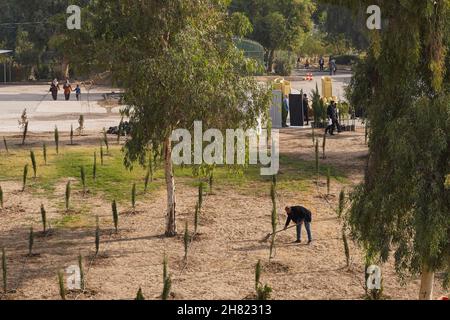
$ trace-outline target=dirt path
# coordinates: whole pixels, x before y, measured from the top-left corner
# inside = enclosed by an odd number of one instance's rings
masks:
[[[331,190],[333,195],[327,201],[319,195],[326,192],[323,176],[318,191],[312,182],[308,191],[278,193],[278,209],[281,223],[284,223],[283,209],[285,205],[303,204],[314,212],[313,230],[314,242],[310,246],[292,244],[296,233],[292,229],[277,238],[276,258],[268,265],[269,243],[259,242],[271,229],[270,220],[271,204],[269,193],[250,196],[217,187],[216,194],[206,196],[198,237],[191,247],[188,264],[184,269],[183,257],[184,253],[182,236],[172,239],[163,238],[164,226],[165,192],[161,191],[139,202],[137,214],[126,213],[129,208],[120,208],[120,232],[116,236],[112,231],[111,205],[100,197],[84,197],[80,194],[74,194],[74,203],[80,201],[92,208],[92,213],[86,218],[93,223],[91,228],[56,229],[49,237],[36,236],[34,247],[38,256],[27,258],[28,246],[27,241],[30,224],[38,231],[40,224],[39,206],[43,201],[50,219],[61,218],[64,214],[52,200],[39,198],[27,192],[19,192],[20,184],[16,182],[1,182],[7,196],[6,209],[0,210],[0,246],[4,246],[8,252],[9,286],[17,291],[0,298],[15,299],[59,299],[56,270],[77,264],[78,253],[84,257],[87,273],[87,285],[92,292],[86,295],[69,294],[71,299],[133,299],[140,286],[147,299],[158,299],[162,289],[162,263],[164,251],[169,258],[169,267],[176,299],[243,299],[254,292],[254,266],[260,258],[265,267],[261,280],[273,288],[273,299],[360,299],[363,294],[363,266],[360,251],[351,244],[352,266],[346,269],[341,236],[341,227],[334,212],[337,195],[343,187],[348,188],[362,180],[366,150],[363,131],[343,134],[327,140],[327,159],[322,163],[329,163],[348,174],[344,185],[333,181]],[[303,160],[313,160],[314,156],[310,131],[290,129],[281,134],[281,153]],[[407,280],[407,286],[401,286],[395,274],[392,264],[383,265],[385,293],[395,299],[416,299],[418,290],[418,279]],[[197,191],[193,188],[178,183],[178,227],[181,235],[186,218],[192,227]],[[94,251],[94,215],[99,215],[102,228],[100,257],[90,266],[90,259]],[[63,197],[64,189],[57,187],[58,196]],[[441,288],[437,288],[436,296],[444,293]]]

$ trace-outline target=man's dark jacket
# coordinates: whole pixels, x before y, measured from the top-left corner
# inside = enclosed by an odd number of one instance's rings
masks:
[[[288,227],[291,221],[292,221],[296,224],[298,224],[303,221],[310,222],[308,223],[312,222],[312,212],[307,209],[301,206],[294,206],[296,207],[291,207],[291,213],[289,214],[288,215],[285,227]]]

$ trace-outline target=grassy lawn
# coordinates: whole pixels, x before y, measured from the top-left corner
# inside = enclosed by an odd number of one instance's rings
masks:
[[[146,170],[137,165],[131,170],[126,169],[123,164],[123,156],[119,147],[115,146],[110,147],[108,155],[105,155],[103,167],[100,163],[100,149],[94,147],[66,146],[60,150],[59,156],[49,147],[47,165],[44,164],[42,150],[35,149],[37,164],[37,178],[34,180],[29,150],[15,149],[13,154],[7,155],[3,152],[0,157],[0,181],[14,181],[21,182],[25,164],[29,164],[27,188],[31,192],[40,196],[44,195],[49,198],[55,197],[56,186],[64,185],[70,177],[78,182],[72,182],[72,190],[81,191],[80,172],[82,165],[85,169],[87,188],[91,194],[103,196],[108,201],[116,200],[123,203],[129,203],[132,184],[136,182],[138,194],[143,194]],[[250,195],[265,194],[269,192],[270,177],[261,176],[259,166],[250,166],[237,171],[226,167],[217,167],[214,174],[214,191],[231,188],[237,192]],[[315,177],[315,163],[294,159],[281,154],[280,161],[280,173],[278,177],[278,190],[292,192],[307,191]],[[175,167],[176,182],[191,186],[198,186],[199,178],[193,177],[193,171],[191,167]],[[160,166],[154,174],[154,181],[149,184],[148,192],[151,193],[164,187],[164,172]],[[344,184],[346,177],[342,172],[330,166],[331,179]],[[97,180],[93,179],[94,151],[97,151]],[[329,167],[320,167],[321,176],[326,176]]]

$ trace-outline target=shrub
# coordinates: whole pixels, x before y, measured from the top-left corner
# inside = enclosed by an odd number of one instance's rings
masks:
[[[4,206],[3,191],[1,185],[0,188],[0,208],[4,209],[3,208]]]
[[[29,237],[28,248],[29,250],[28,255],[31,256],[32,256],[32,251],[34,243],[34,236],[33,227],[30,227]]]
[[[330,195],[331,179],[331,170],[329,166],[327,169],[327,195]]]
[[[95,255],[98,255],[100,243],[100,233],[99,218],[100,217],[96,216],[96,222],[95,239]]]
[[[348,65],[346,66],[352,65],[360,61],[360,57],[356,55],[340,55],[336,56],[333,56],[333,57],[338,65]]]
[[[43,152],[44,164],[47,165],[47,147],[45,143],[43,145]]]
[[[272,288],[266,284],[263,287],[262,285],[258,286],[258,287],[256,291],[256,299],[259,300],[263,301],[268,300],[270,299],[272,291]]]
[[[273,180],[271,186],[271,190],[272,210],[271,218],[272,232],[272,236],[270,248],[270,254],[269,258],[270,260],[273,256],[273,251],[275,248],[275,243],[277,224],[277,217],[276,196],[276,176],[273,176]]]
[[[84,166],[81,166],[80,169],[80,175],[83,191],[83,195],[87,194],[86,193],[86,177],[85,170]]]
[[[326,159],[326,139],[327,141],[326,132],[323,136],[322,149],[323,155],[323,159]]]
[[[94,181],[96,181],[97,171],[97,154],[95,150],[94,155],[93,170],[93,177]]]
[[[150,170],[152,169],[148,169],[144,180],[144,192],[147,192],[148,190],[148,186],[150,178]]]
[[[187,261],[188,256],[188,252],[190,240],[189,232],[188,227],[188,222],[186,221],[185,225],[184,238],[183,236],[184,244],[184,252],[185,250],[184,260]]]
[[[9,151],[6,139],[7,138],[3,137],[3,141],[5,149],[7,154],[9,154]]]
[[[83,292],[85,289],[85,279],[83,263],[83,259],[81,254],[79,254],[78,259],[78,263],[80,274],[80,287]]]
[[[28,120],[25,124],[24,128],[23,129],[22,145],[26,144],[25,143],[26,137],[27,137],[28,127]]]
[[[203,203],[203,182],[200,182],[198,190],[198,198],[199,210],[201,210]]]
[[[275,74],[283,76],[290,76],[295,65],[295,57],[289,53],[288,52],[280,51],[281,52],[277,52],[277,56],[274,61],[275,65]]]
[[[140,287],[139,289],[136,296],[135,300],[137,301],[141,300],[145,300],[145,296],[144,298],[142,290]]]
[[[319,146],[318,141],[316,141],[315,150],[315,167],[317,178],[317,182],[319,178],[319,169],[320,171],[319,162]]]
[[[6,295],[7,291],[7,266],[6,253],[4,248],[2,248],[2,269],[3,287],[3,291]]]
[[[197,234],[198,227],[199,221],[199,212],[200,214],[199,204],[197,203],[195,207],[194,222],[194,234]]]
[[[349,267],[350,265],[350,252],[347,238],[346,233],[346,225],[345,222],[342,228],[342,236],[344,248],[344,251],[346,259],[346,266]]]
[[[341,190],[339,197],[337,213],[339,219],[341,219],[344,211],[345,201],[345,194],[344,190]]]
[[[22,192],[25,191],[27,179],[28,173],[28,165],[27,163],[24,167],[23,174],[23,185]]]
[[[68,211],[70,206],[71,187],[71,183],[69,180],[66,185],[65,196],[65,205],[66,211]]]
[[[258,260],[258,261],[255,268],[255,290],[257,290],[257,289],[260,284],[260,280],[262,271],[261,260]]]
[[[47,229],[47,225],[46,212],[45,208],[43,204],[41,204],[40,211],[41,215],[41,219],[43,227],[43,233],[46,233]]]
[[[116,200],[113,200],[112,205],[112,210],[113,220],[116,234],[118,231],[118,224],[119,220],[117,206]]]
[[[62,300],[66,300],[66,292],[64,284],[64,275],[62,271],[58,271],[58,284],[60,296]]]
[[[57,126],[55,126],[54,135],[55,145],[56,149],[56,153],[59,154],[59,132]]]
[[[30,157],[32,165],[33,172],[34,176],[35,179],[37,175],[37,166],[36,159],[34,151],[31,150],[30,153]]]
[[[73,125],[71,124],[70,139],[70,145],[73,145],[73,135],[74,137]]]
[[[101,144],[100,150],[101,166],[105,165],[104,164],[104,155],[103,144]]]
[[[169,296],[170,296],[171,286],[171,278],[168,272],[168,261],[166,255],[164,255],[163,264],[163,285],[162,300],[168,300]]]
[[[136,183],[133,183],[131,193],[131,203],[133,211],[135,211],[136,205]]]

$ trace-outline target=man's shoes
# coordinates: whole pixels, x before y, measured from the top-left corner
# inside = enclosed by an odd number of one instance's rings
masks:
[[[312,242],[312,240],[309,240],[307,244],[310,245]]]
[[[296,240],[295,243],[301,243],[301,240]]]

